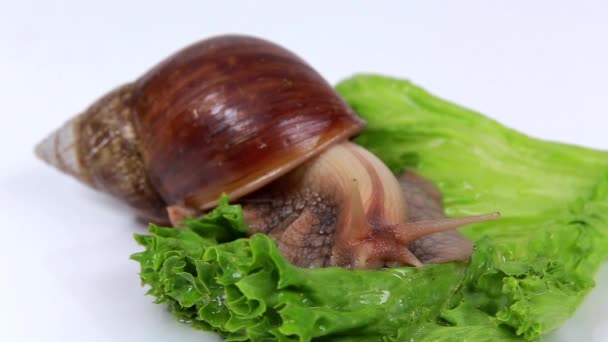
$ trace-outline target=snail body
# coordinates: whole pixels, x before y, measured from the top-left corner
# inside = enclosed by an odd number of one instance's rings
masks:
[[[219,36],[191,45],[163,61],[134,82],[123,85],[104,96],[84,112],[68,122],[37,146],[36,152],[40,158],[89,185],[122,200],[147,221],[177,224],[181,218],[202,213],[214,206],[223,192],[233,201],[242,201],[250,233],[295,230],[309,231],[325,208],[333,211],[319,228],[329,233],[331,247],[322,259],[302,257],[311,247],[290,246],[274,233],[284,255],[300,266],[339,266],[359,268],[397,264],[422,265],[407,248],[408,243],[423,236],[453,229],[458,225],[494,218],[489,216],[450,220],[441,218],[415,225],[408,225],[408,205],[400,183],[376,157],[347,140],[364,129],[365,124],[317,72],[288,50],[264,40],[243,36]],[[279,212],[292,211],[289,215],[269,221],[268,203]],[[473,246],[461,237],[463,248],[470,252]],[[313,198],[331,201],[329,205]]]

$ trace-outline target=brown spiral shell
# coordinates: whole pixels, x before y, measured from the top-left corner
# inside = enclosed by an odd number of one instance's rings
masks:
[[[121,87],[100,99],[81,115],[71,120],[37,147],[37,153],[41,158],[94,187],[120,198],[146,218],[153,221],[166,221],[165,205],[179,204],[198,209],[210,209],[224,192],[233,200],[256,190],[301,164],[336,142],[348,139],[366,126],[323,78],[300,58],[280,46],[258,38],[230,35],[207,39],[187,47],[166,59],[134,82]]]

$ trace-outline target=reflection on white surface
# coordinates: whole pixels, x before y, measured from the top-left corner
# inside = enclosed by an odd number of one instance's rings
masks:
[[[129,254],[139,249],[132,240],[129,233],[124,233],[103,241],[99,241],[60,251],[46,259],[49,263],[69,266],[58,270],[54,275],[58,283],[76,302],[81,303],[87,314],[104,333],[108,341],[161,341],[165,340],[188,341],[220,341],[218,337],[192,328],[175,320],[164,305],[152,304],[153,297],[143,295],[146,289],[141,287],[137,274],[139,269],[138,264],[126,258]],[[74,263],[75,255],[79,259],[78,263]],[[83,263],[89,267],[82,267]]]
[[[605,263],[600,269],[596,276],[596,286],[586,298],[573,317],[569,320],[556,332],[548,337],[546,341],[557,342],[584,341],[608,341],[608,325],[606,325],[606,310],[608,307],[608,263]]]
[[[164,341],[221,341],[216,335],[197,330],[176,321],[163,305],[153,304],[153,297],[145,296],[146,289],[142,287],[138,275],[140,265],[129,259],[130,254],[141,250],[132,237],[133,233],[143,233],[146,229],[122,205],[104,195],[92,191],[56,172],[48,173],[40,178],[34,169],[26,169],[2,180],[0,187],[12,195],[9,199],[2,195],[2,207],[7,208],[7,202],[13,203],[7,227],[20,227],[5,231],[3,239],[2,260],[9,261],[3,272],[0,296],[2,307],[10,307],[10,312],[3,311],[0,336],[15,336],[10,341]],[[38,208],[14,205],[14,203],[26,203],[33,198],[46,205]],[[58,197],[65,192],[73,193],[59,201]],[[7,293],[6,285],[13,291]]]

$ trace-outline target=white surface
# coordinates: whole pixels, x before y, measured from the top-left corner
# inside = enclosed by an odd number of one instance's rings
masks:
[[[608,7],[600,2],[511,1],[491,6],[478,2],[385,2],[309,1],[295,5],[288,1],[235,3],[215,1],[208,4],[190,1],[156,3],[149,1],[2,1],[0,8],[0,130],[0,213],[2,221],[0,295],[0,341],[213,341],[217,339],[174,322],[160,306],[154,305],[139,286],[137,265],[127,256],[138,249],[130,235],[140,228],[128,212],[108,198],[85,188],[32,158],[33,144],[110,88],[134,78],[168,54],[196,40],[216,34],[230,32],[258,35],[279,42],[301,55],[333,83],[356,72],[375,72],[409,78],[436,94],[485,113],[510,126],[534,136],[608,149],[606,134],[608,111],[606,103],[608,68]],[[598,274],[598,286],[577,313],[552,339],[556,341],[608,341],[607,317],[602,309],[608,307],[608,266]]]

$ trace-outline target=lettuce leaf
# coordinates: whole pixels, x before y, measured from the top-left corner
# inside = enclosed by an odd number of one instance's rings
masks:
[[[258,234],[246,239],[241,209],[224,198],[216,209],[204,217],[186,221],[187,230],[179,230],[150,226],[150,235],[137,235],[136,239],[146,250],[131,256],[141,264],[141,278],[158,303],[166,303],[178,319],[195,327],[216,332],[230,341],[438,341],[535,339],[559,327],[573,312],[594,285],[593,274],[608,256],[608,153],[530,138],[472,111],[442,100],[407,81],[372,75],[360,75],[339,84],[337,89],[351,106],[368,122],[368,128],[356,141],[378,155],[396,173],[408,167],[433,180],[444,194],[447,213],[453,217],[501,210],[502,220],[474,225],[461,230],[477,244],[469,264],[427,265],[424,269],[400,268],[371,271],[353,271],[336,268],[320,269],[301,269],[287,263],[268,236]]]

